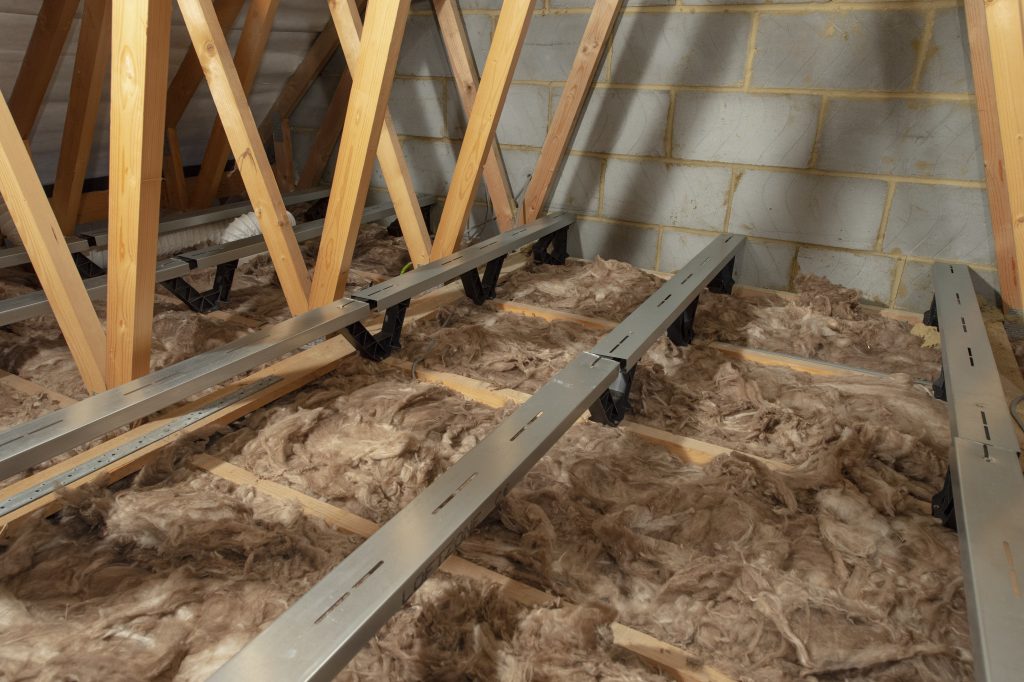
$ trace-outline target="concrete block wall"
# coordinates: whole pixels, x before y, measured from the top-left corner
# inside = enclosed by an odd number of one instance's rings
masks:
[[[583,255],[612,257],[663,270],[676,269],[719,232],[748,234],[750,243],[740,268],[742,281],[786,290],[798,272],[815,273],[860,290],[866,300],[908,308],[922,308],[930,298],[929,264],[936,259],[968,262],[994,284],[994,253],[983,181],[983,166],[961,4],[955,0],[758,3],[754,0],[636,0],[627,4],[550,206],[578,211]],[[465,121],[430,7],[417,2],[403,45],[391,105],[418,190],[443,195],[456,160]],[[513,188],[519,196],[525,190],[593,3],[585,0],[539,0],[498,132]],[[468,32],[482,70],[501,3],[496,0],[462,0]],[[304,128],[299,118],[296,149],[312,136],[315,125]],[[488,217],[483,190],[474,220]]]

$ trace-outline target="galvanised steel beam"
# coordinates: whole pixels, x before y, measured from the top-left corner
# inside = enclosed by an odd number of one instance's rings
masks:
[[[618,363],[584,352],[551,380],[318,583],[217,672],[210,680],[229,681],[258,679],[308,681],[332,679],[462,541],[586,409],[619,373]]]
[[[968,267],[936,262],[932,270],[937,318],[941,339],[943,373],[952,436],[949,481],[961,551],[976,680],[988,682],[1019,679],[1024,667],[1024,646],[1020,645],[1024,628],[1024,580],[1019,567],[1024,566],[1024,481],[1019,460],[1019,445]]]

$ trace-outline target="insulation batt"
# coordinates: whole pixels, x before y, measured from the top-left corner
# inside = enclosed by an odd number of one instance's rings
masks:
[[[781,352],[891,373],[906,372],[920,378],[930,378],[938,373],[941,353],[935,348],[924,348],[907,323],[882,317],[860,305],[858,292],[835,285],[820,277],[800,275],[795,280],[796,298],[785,298],[768,294],[752,298],[719,295],[707,292],[701,295],[695,325],[698,341],[722,341],[759,349]],[[497,293],[497,297],[619,322],[663,283],[661,279],[627,264],[598,258],[592,264],[571,260],[564,266],[532,265],[508,277]]]
[[[188,468],[184,462],[167,458],[143,471],[130,485],[117,492],[91,488],[74,493],[58,523],[39,520],[0,555],[0,680],[204,680],[361,542],[304,516],[296,505],[284,504]],[[612,652],[609,625],[615,613],[607,607],[519,606],[494,588],[464,579],[438,576],[428,581],[411,602],[346,669],[340,680],[505,679],[581,679],[636,680],[656,679],[632,661]]]
[[[632,418],[736,449],[701,468],[617,429],[582,421],[567,433],[460,548],[460,554],[584,606],[523,609],[479,584],[439,577],[429,582],[344,672],[348,679],[648,679],[649,672],[611,649],[606,625],[614,618],[684,648],[739,680],[969,680],[971,668],[957,538],[928,515],[927,499],[941,484],[949,435],[943,408],[907,378],[830,381],[727,360],[707,347],[676,348],[660,340],[639,365]],[[351,358],[330,376],[251,415],[218,438],[180,443],[176,465],[153,466],[117,492],[85,490],[58,523],[41,520],[0,555],[0,595],[9,595],[0,628],[0,677],[27,678],[41,671],[28,649],[75,660],[68,670],[85,679],[119,676],[126,657],[116,647],[142,645],[154,657],[139,677],[199,678],[225,659],[326,568],[352,549],[356,541],[253,494],[189,471],[188,454],[205,451],[379,521],[385,521],[476,443],[503,415],[387,368]],[[530,391],[594,339],[588,331],[457,305],[411,329],[404,352],[407,359]],[[520,277],[515,287],[530,290],[528,302],[601,317],[622,316],[645,296],[639,284],[648,274],[608,261],[561,270],[541,266]],[[180,635],[180,615],[197,613],[165,599],[180,577],[200,580],[184,589],[193,604],[231,603],[230,619]],[[614,269],[633,284],[620,300],[609,290],[596,302],[597,285]],[[852,324],[833,331],[856,346],[865,325]],[[842,292],[829,288],[823,295],[833,313],[842,308]],[[134,589],[135,569],[154,577],[149,591]],[[570,289],[562,295],[547,282],[570,272]],[[262,615],[236,618],[237,604],[251,605]],[[286,552],[262,549],[277,542],[293,543]],[[88,572],[119,576],[103,583]]]

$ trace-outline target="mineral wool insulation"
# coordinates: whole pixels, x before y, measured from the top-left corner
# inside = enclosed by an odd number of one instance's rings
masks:
[[[949,434],[945,410],[918,381],[936,373],[939,358],[902,324],[860,309],[850,292],[808,279],[796,300],[705,295],[697,316],[697,343],[684,349],[660,340],[640,363],[633,391],[634,421],[727,447],[733,451],[700,467],[623,430],[580,421],[565,435],[458,550],[462,556],[549,592],[557,600],[530,608],[479,582],[437,574],[347,667],[340,679],[646,680],[658,674],[613,644],[609,625],[617,620],[679,647],[735,680],[970,680],[971,666],[956,536],[929,516],[928,498],[942,484]],[[412,378],[404,365],[375,365],[352,356],[331,374],[221,430],[184,439],[163,459],[113,490],[88,489],[69,495],[67,511],[56,520],[37,519],[0,554],[0,678],[203,679],[359,543],[358,539],[246,487],[236,487],[190,465],[195,454],[211,455],[377,522],[385,522],[477,442],[515,406],[496,410]],[[496,386],[532,392],[600,333],[463,303],[408,325],[398,360],[484,379]],[[621,318],[660,284],[658,279],[620,262],[527,267],[507,277],[497,297],[613,320]],[[819,377],[737,361],[706,345],[712,339],[871,367],[888,376]],[[230,309],[244,312],[251,296],[273,318],[267,283],[235,291]],[[392,274],[401,256],[379,271]]]

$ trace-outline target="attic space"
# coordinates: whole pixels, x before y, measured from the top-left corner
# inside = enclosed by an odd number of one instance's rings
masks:
[[[1024,473],[1020,459],[1024,432],[1024,176],[1024,0],[0,0],[0,488],[0,680],[347,681],[1016,682],[1024,669]]]

